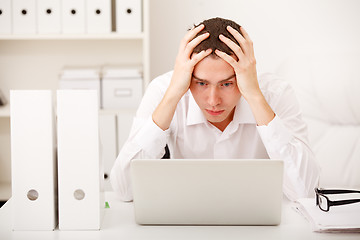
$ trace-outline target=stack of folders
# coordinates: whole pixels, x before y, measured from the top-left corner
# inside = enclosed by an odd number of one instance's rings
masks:
[[[104,211],[103,172],[102,162],[100,156],[98,118],[98,95],[96,90],[57,90],[57,117],[54,113],[52,92],[48,90],[12,90],[10,94],[12,175],[12,197],[13,219],[13,230],[54,230],[59,222],[59,230],[99,230]]]
[[[310,222],[314,231],[319,232],[334,232],[338,233],[343,232],[350,233],[348,232],[360,233],[360,203],[338,206],[331,207],[329,212],[325,212],[321,210],[316,205],[314,198],[304,198],[298,200],[296,209]]]

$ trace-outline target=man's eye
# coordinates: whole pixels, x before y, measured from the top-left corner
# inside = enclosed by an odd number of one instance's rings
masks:
[[[203,82],[197,82],[197,84],[201,86],[205,86],[207,84]]]
[[[232,83],[230,82],[228,83],[224,83],[223,85],[224,87],[228,87],[232,85]]]

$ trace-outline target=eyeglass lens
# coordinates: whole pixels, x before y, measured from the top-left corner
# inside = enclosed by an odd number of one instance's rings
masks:
[[[318,197],[319,207],[324,211],[328,211],[328,202],[327,198],[319,194]]]

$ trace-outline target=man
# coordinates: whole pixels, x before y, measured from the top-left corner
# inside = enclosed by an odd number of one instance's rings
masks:
[[[171,158],[246,158],[250,159],[263,158],[274,158],[284,160],[284,193],[292,200],[310,195],[319,180],[318,168],[308,144],[306,126],[302,119],[300,110],[293,91],[287,83],[277,79],[271,73],[257,77],[256,64],[252,41],[244,29],[232,21],[220,18],[214,18],[205,21],[188,31],[181,42],[173,71],[158,77],[150,83],[136,114],[129,138],[118,156],[111,173],[111,180],[113,188],[124,201],[132,201],[132,194],[129,169],[131,160],[138,158],[149,159],[162,158],[167,144]]]

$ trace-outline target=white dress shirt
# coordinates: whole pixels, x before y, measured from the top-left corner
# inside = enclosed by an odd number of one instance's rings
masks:
[[[152,121],[152,114],[162,99],[171,80],[172,72],[169,72],[154,79],[149,85],[136,114],[129,137],[118,155],[111,172],[111,181],[113,189],[124,202],[132,200],[132,194],[130,174],[130,163],[132,159],[159,159],[164,156],[166,143],[170,151],[171,158],[178,159],[197,158],[202,159],[206,158],[215,159],[223,158],[228,159],[282,159],[284,163],[284,179],[283,190],[286,196],[292,200],[302,197],[307,197],[313,194],[314,188],[318,185],[319,170],[308,142],[306,125],[302,119],[301,112],[294,92],[287,82],[280,80],[271,74],[264,74],[258,77],[261,91],[276,115],[274,119],[266,126],[257,126],[250,107],[242,96],[236,106],[233,119],[223,132],[207,121],[191,94],[190,90],[182,97],[178,104],[169,129],[163,131]]]

